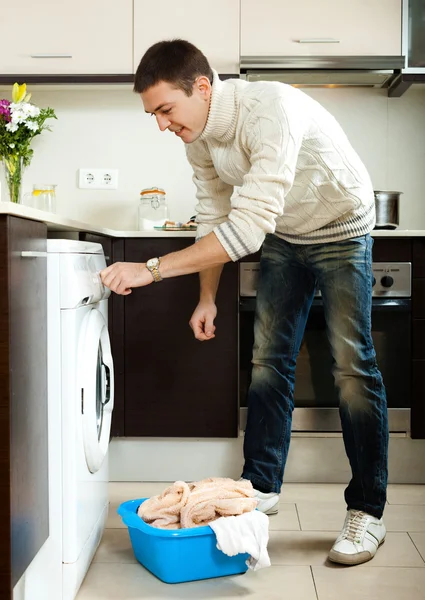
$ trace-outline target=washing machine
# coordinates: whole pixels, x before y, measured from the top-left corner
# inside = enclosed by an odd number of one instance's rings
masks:
[[[99,272],[107,266],[101,244],[70,240],[52,239],[47,241],[48,273],[48,303],[49,381],[49,407],[56,415],[60,412],[57,424],[57,430],[53,430],[49,460],[52,464],[54,477],[61,476],[56,488],[60,490],[60,506],[50,504],[56,521],[60,518],[62,589],[61,600],[74,600],[103,534],[108,512],[108,449],[114,398],[114,371],[107,322],[107,299],[111,292],[102,285]],[[49,429],[55,426],[49,421]]]

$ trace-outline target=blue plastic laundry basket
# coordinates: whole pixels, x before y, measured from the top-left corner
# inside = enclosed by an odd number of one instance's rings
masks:
[[[248,554],[239,554],[233,557],[228,556],[216,548],[217,543],[215,534],[212,529],[208,526],[187,529],[169,530],[154,528],[143,521],[137,514],[138,507],[148,498],[141,498],[122,503],[117,510],[128,530],[134,553],[137,560],[146,568],[165,583],[177,583],[245,573],[247,569]]]

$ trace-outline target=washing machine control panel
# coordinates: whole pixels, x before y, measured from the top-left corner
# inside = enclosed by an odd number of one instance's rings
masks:
[[[100,276],[100,271],[106,268],[106,262],[103,254],[64,254],[60,257],[62,263],[69,263],[67,264],[61,264],[61,274],[66,273],[66,279],[62,276],[61,287],[61,308],[76,308],[91,304],[95,304],[110,296],[110,290],[103,285]],[[63,305],[65,301],[67,306]]]

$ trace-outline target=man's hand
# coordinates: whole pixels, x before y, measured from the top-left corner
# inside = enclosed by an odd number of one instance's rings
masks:
[[[101,279],[104,285],[114,292],[121,295],[128,295],[132,292],[132,288],[145,286],[150,284],[154,281],[151,274],[144,263],[116,262],[100,272]]]
[[[214,320],[217,314],[217,309],[214,302],[203,302],[201,301],[196,308],[189,323],[194,333],[195,338],[201,341],[211,340],[215,337],[214,333],[215,331]]]

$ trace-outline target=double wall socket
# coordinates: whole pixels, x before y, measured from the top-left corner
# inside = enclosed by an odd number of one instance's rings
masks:
[[[82,189],[118,189],[118,169],[97,169],[81,168],[79,171],[79,178],[78,187]]]

